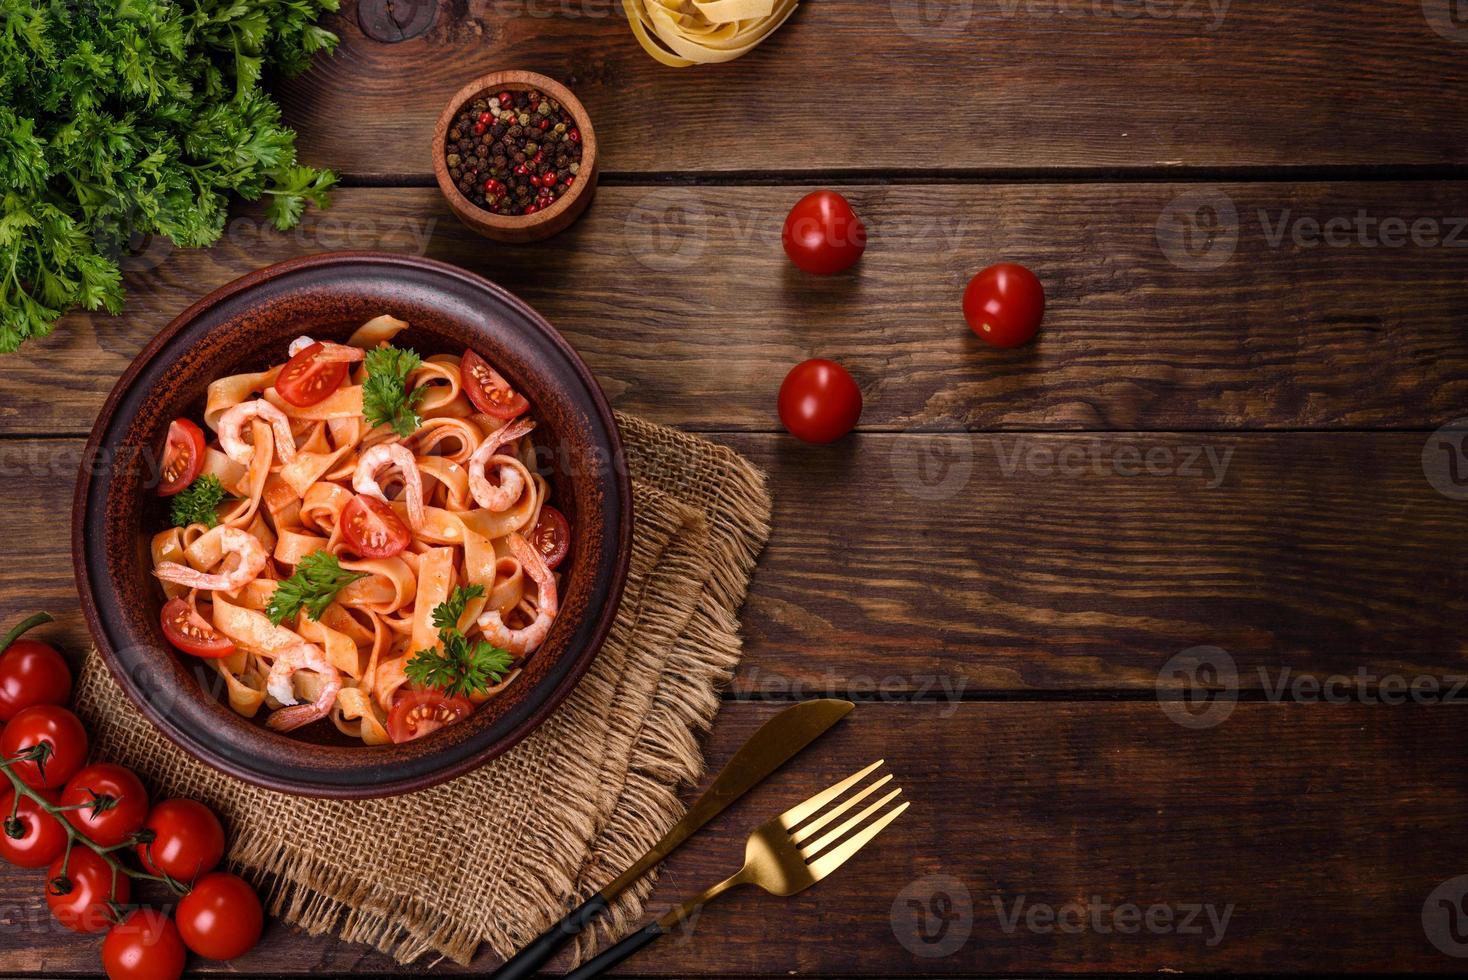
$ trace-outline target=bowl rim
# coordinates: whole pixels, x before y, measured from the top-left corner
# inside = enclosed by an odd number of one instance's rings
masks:
[[[593,407],[609,436],[614,460],[625,460],[625,449],[613,411],[593,373],[570,344],[536,309],[486,277],[446,262],[424,257],[372,250],[342,250],[295,257],[253,270],[209,292],[180,313],[135,356],[107,397],[94,422],[85,447],[73,495],[71,521],[72,569],[83,614],[92,641],[112,676],[129,700],[170,743],[212,768],[252,785],[295,796],[332,799],[373,799],[413,792],[441,784],[475,769],[508,751],[541,725],[574,690],[598,656],[612,628],[624,593],[632,552],[633,508],[630,474],[624,464],[610,467],[611,478],[618,484],[620,502],[613,516],[619,523],[607,597],[582,648],[569,658],[566,670],[551,690],[500,738],[454,762],[422,773],[363,786],[280,779],[265,771],[250,769],[204,746],[137,691],[111,645],[101,618],[86,557],[86,531],[89,492],[98,475],[89,471],[88,461],[96,458],[120,402],[137,377],[178,334],[217,303],[274,279],[304,270],[354,262],[392,265],[449,276],[496,294],[536,324],[580,376]]]
[[[590,116],[581,102],[567,86],[543,74],[519,69],[504,69],[482,75],[466,83],[450,99],[440,114],[434,128],[432,161],[436,182],[452,209],[462,217],[472,219],[500,232],[524,232],[552,222],[571,209],[594,182],[590,177],[595,170],[598,146]],[[530,215],[500,215],[480,207],[466,197],[449,178],[445,156],[448,130],[457,111],[474,98],[489,90],[506,86],[519,89],[536,89],[557,99],[571,113],[582,133],[583,154],[577,178],[569,193],[563,195],[550,207]]]

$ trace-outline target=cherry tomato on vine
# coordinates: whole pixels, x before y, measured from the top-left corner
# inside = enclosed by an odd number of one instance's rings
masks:
[[[178,928],[166,914],[154,909],[142,908],[129,913],[122,922],[112,927],[102,944],[102,960],[108,980],[175,980],[182,976],[187,955]]]
[[[406,525],[389,504],[373,496],[360,494],[353,497],[343,509],[339,525],[349,546],[363,558],[378,559],[396,556],[406,549],[411,540],[411,533]]]
[[[22,796],[16,808],[14,789],[0,797],[0,820],[4,820],[4,827],[0,829],[0,857],[18,867],[38,868],[48,866],[67,848],[68,836],[62,823],[28,797]],[[40,795],[52,806],[59,805],[59,794],[53,790],[39,790]],[[16,810],[14,820],[10,818],[12,807]]]
[[[72,677],[70,669],[63,657],[51,646],[34,640],[17,639],[0,656],[0,721],[10,721],[21,709],[40,704],[63,705],[69,701],[72,685]]]
[[[541,556],[548,568],[555,569],[564,559],[569,549],[570,541],[570,530],[568,521],[561,512],[548,505],[543,505],[536,525],[529,539],[531,544]]]
[[[461,360],[461,383],[471,402],[481,411],[496,418],[512,419],[528,410],[528,401],[521,395],[514,391],[506,379],[502,376],[481,356],[471,350],[466,350]]]
[[[813,443],[826,443],[836,440],[853,429],[859,420],[862,408],[862,393],[849,373],[837,363],[823,359],[811,359],[796,365],[787,375],[779,390],[778,411],[782,423],[788,431],[802,440]]]
[[[175,495],[190,485],[203,469],[206,449],[205,438],[200,427],[186,418],[178,418],[171,423],[167,434],[163,457],[159,495],[165,497]]]
[[[1033,338],[1040,327],[1045,307],[1044,287],[1032,271],[1016,263],[1000,263],[984,269],[974,276],[965,289],[963,300],[964,315],[972,331],[981,338],[996,347],[1009,348],[1020,346]]]
[[[149,803],[146,791],[136,774],[122,766],[110,763],[97,763],[85,767],[75,774],[67,784],[61,795],[62,806],[70,807],[91,804],[78,809],[68,809],[64,815],[74,828],[99,845],[109,847],[123,843],[143,826],[149,811]],[[110,798],[111,802],[99,806],[93,802],[100,797]]]
[[[819,275],[828,275],[840,272],[854,265],[864,252],[867,240],[865,227],[848,202],[841,194],[827,189],[809,193],[793,206],[784,223],[782,242],[787,255],[797,267],[808,273]]]
[[[215,630],[210,623],[185,600],[177,597],[166,601],[160,615],[162,629],[168,642],[181,651],[200,658],[216,659],[228,656],[235,651],[235,645],[228,637]]]
[[[434,689],[407,690],[400,694],[389,713],[387,730],[395,743],[407,742],[431,733],[468,716],[473,710],[473,704],[463,697],[446,697],[442,691]]]
[[[318,356],[326,349],[322,343],[316,342],[302,349],[289,360],[276,378],[275,387],[282,399],[297,407],[309,407],[325,400],[342,385],[348,376],[349,366],[345,361],[321,360]]]
[[[105,860],[85,845],[77,845],[50,864],[46,885],[46,901],[54,917],[63,925],[76,932],[93,933],[106,931],[113,923],[109,900],[124,905],[130,898],[130,878],[119,871],[115,876],[115,892],[113,869]]]
[[[191,950],[203,957],[216,960],[231,960],[246,953],[257,943],[263,928],[263,911],[259,898],[249,884],[234,874],[223,872],[216,872],[204,876],[195,883],[191,892],[179,902],[176,911],[177,924],[183,943]]]
[[[82,766],[87,756],[88,736],[79,719],[67,709],[56,705],[36,705],[19,711],[0,734],[0,757],[11,759],[43,743],[49,746],[40,766],[31,758],[12,763],[12,772],[28,786],[54,788],[64,785]]]
[[[154,834],[151,842],[137,845],[136,851],[143,869],[154,875],[165,874],[180,882],[188,883],[217,867],[224,854],[226,843],[224,831],[218,817],[204,804],[188,799],[171,799],[154,805],[142,828]]]

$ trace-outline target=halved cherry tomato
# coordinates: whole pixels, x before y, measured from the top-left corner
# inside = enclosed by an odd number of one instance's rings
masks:
[[[69,852],[57,858],[49,867],[45,890],[47,903],[54,917],[63,925],[76,932],[93,933],[106,931],[114,924],[109,903],[127,904],[130,896],[130,877],[121,873],[115,874],[106,861],[85,845],[75,845]]]
[[[47,866],[65,850],[68,842],[68,835],[62,823],[28,797],[22,796],[17,808],[13,789],[0,798],[0,819],[6,821],[0,835],[0,857],[19,867],[36,868]],[[40,795],[52,805],[59,805],[61,795],[53,790],[39,790]],[[16,812],[13,824],[9,816],[14,807]]]
[[[411,536],[409,529],[388,504],[375,497],[362,494],[353,497],[343,510],[339,525],[351,549],[364,558],[378,559],[392,557],[402,552],[410,544]]]
[[[183,975],[186,959],[186,951],[177,927],[167,914],[154,909],[140,908],[129,913],[120,924],[112,927],[102,945],[102,960],[108,980],[176,980]]]
[[[570,530],[568,521],[558,510],[547,505],[542,507],[537,523],[530,537],[530,542],[540,555],[549,569],[555,569],[565,558],[570,546]]]
[[[323,343],[315,342],[292,357],[276,378],[275,386],[277,391],[284,400],[298,407],[308,407],[324,400],[337,390],[347,378],[349,366],[344,360],[317,359],[325,349]]]
[[[189,419],[177,418],[170,424],[165,443],[159,495],[165,497],[175,495],[190,485],[204,467],[206,446],[203,431]]]
[[[472,712],[473,706],[468,700],[460,697],[446,697],[442,691],[434,689],[408,690],[400,694],[389,713],[388,724],[389,735],[395,743],[407,742],[423,736],[463,719]]]
[[[31,758],[12,763],[11,772],[32,788],[53,788],[62,786],[81,768],[87,756],[88,736],[80,720],[66,708],[53,705],[35,705],[18,712],[0,735],[0,755],[10,760],[44,742],[49,746],[40,766]]]
[[[466,350],[461,361],[461,382],[464,390],[473,404],[481,411],[496,418],[511,419],[527,411],[530,403],[513,389],[506,380],[481,356],[471,350]]]
[[[203,658],[218,659],[231,655],[235,650],[235,645],[228,637],[218,632],[182,598],[173,598],[164,604],[161,614],[161,625],[167,641],[183,652]]]
[[[62,806],[77,808],[66,810],[65,817],[75,829],[102,847],[112,847],[123,843],[143,826],[149,811],[148,795],[137,775],[125,767],[110,763],[94,763],[77,772],[66,785],[61,797]],[[112,801],[99,807],[95,800],[102,796]]]
[[[172,799],[157,803],[149,814],[143,828],[154,835],[149,842],[137,845],[136,849],[142,868],[152,874],[165,873],[177,881],[188,883],[213,870],[222,859],[226,844],[224,831],[218,817],[207,807],[192,799]]]

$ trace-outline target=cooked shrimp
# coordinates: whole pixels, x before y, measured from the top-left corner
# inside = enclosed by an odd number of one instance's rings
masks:
[[[221,449],[229,458],[244,465],[249,465],[255,447],[244,439],[245,428],[254,418],[260,418],[270,424],[275,438],[276,452],[282,461],[288,463],[294,459],[296,448],[288,417],[278,407],[263,399],[241,402],[227,410],[219,419],[218,432]]]
[[[514,556],[537,586],[536,617],[528,626],[513,630],[506,625],[497,609],[488,609],[478,618],[478,623],[488,641],[519,656],[532,652],[546,639],[558,609],[557,588],[555,578],[536,549],[519,534],[511,533],[507,540]]]
[[[508,425],[494,433],[476,449],[467,463],[470,491],[476,503],[483,508],[497,512],[508,510],[519,498],[524,488],[524,478],[518,469],[494,463],[493,459],[503,447],[521,438],[533,429],[535,423],[528,419],[522,419]],[[491,468],[495,470],[499,480],[497,484],[488,479]]]
[[[421,529],[426,523],[422,479],[413,453],[400,442],[375,445],[362,454],[353,477],[353,488],[358,493],[375,497],[386,502],[386,497],[377,479],[377,473],[386,466],[396,466],[402,476],[410,526],[415,529]]]
[[[276,731],[287,732],[326,717],[330,711],[342,686],[340,673],[326,658],[321,648],[313,644],[303,642],[286,648],[275,657],[267,678],[267,692],[282,704],[291,706],[276,710],[267,720],[267,726]],[[321,676],[323,683],[315,701],[310,704],[298,704],[292,680],[295,673],[301,670],[314,672]]]
[[[365,358],[365,351],[360,348],[327,341],[320,342],[322,349],[313,359],[320,362],[340,362],[351,363],[361,361]],[[292,341],[288,348],[288,353],[292,357],[318,343],[313,338],[304,335]]]
[[[153,573],[160,579],[192,589],[233,593],[257,578],[264,569],[268,558],[265,548],[256,537],[238,528],[223,526],[207,533],[218,534],[222,557],[226,558],[233,553],[238,559],[236,566],[228,572],[206,573],[176,562],[166,561],[158,564]]]
[[[292,341],[288,347],[288,356],[293,357],[302,351],[316,343],[313,338],[304,335]]]

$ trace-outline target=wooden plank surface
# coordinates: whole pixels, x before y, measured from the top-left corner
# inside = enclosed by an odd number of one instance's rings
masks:
[[[728,65],[683,72],[661,67],[644,54],[627,28],[619,0],[476,0],[443,6],[427,34],[395,45],[364,38],[350,0],[335,23],[344,45],[306,75],[278,86],[290,121],[312,137],[302,144],[306,160],[377,179],[427,178],[432,126],[450,95],[474,76],[508,67],[541,71],[568,83],[587,106],[603,146],[604,167],[612,172],[839,170],[906,172],[1142,167],[1246,167],[1468,163],[1467,26],[1453,22],[1451,0],[1350,0],[1325,11],[1306,0],[1260,5],[1214,0],[812,0],[759,51]]]
[[[1449,182],[1283,184],[1156,184],[862,185],[846,189],[875,237],[855,273],[822,279],[799,274],[781,252],[779,233],[785,212],[806,187],[603,187],[586,218],[554,243],[515,247],[487,243],[458,225],[433,189],[344,189],[290,234],[272,231],[248,208],[231,222],[226,238],[210,250],[174,251],[162,241],[128,262],[129,308],[123,317],[76,315],[6,366],[0,435],[85,433],[116,378],[150,337],[205,292],[259,266],[296,255],[346,248],[380,248],[441,258],[489,276],[526,298],[562,330],[588,362],[617,408],[700,430],[774,430],[774,394],[788,366],[813,354],[840,360],[864,386],[864,429],[1165,429],[1432,428],[1461,414],[1468,399],[1468,188]],[[972,337],[961,317],[961,290],[974,271],[999,260],[1021,260],[1036,270],[1049,291],[1045,327],[1034,346],[998,352]],[[1320,226],[1345,220],[1329,240]]]
[[[1310,433],[890,434],[864,434],[836,447],[809,447],[775,434],[717,435],[769,473],[776,504],[773,536],[760,562],[742,618],[748,642],[734,691],[744,697],[818,696],[827,693],[950,698],[986,692],[1154,690],[1162,668],[1183,651],[1204,644],[1228,651],[1243,690],[1267,693],[1304,676],[1363,675],[1369,689],[1389,678],[1464,676],[1468,644],[1459,625],[1468,618],[1468,553],[1460,546],[1464,503],[1441,494],[1424,475],[1422,433]],[[0,540],[0,624],[42,607],[65,615],[60,635],[77,650],[88,642],[75,607],[66,533],[67,505],[82,446],[78,440],[0,440],[0,475],[9,486],[7,532]]]
[[[1451,858],[1468,845],[1461,711],[1448,708],[1242,704],[1216,728],[1190,729],[1176,725],[1154,704],[976,704],[955,705],[865,705],[781,773],[705,831],[669,863],[649,910],[658,913],[735,869],[749,827],[882,755],[914,807],[871,847],[818,887],[787,902],[747,891],[728,895],[681,932],[626,965],[625,972],[662,977],[798,974],[831,977],[1144,971],[1233,972],[1410,970],[1456,973],[1460,963],[1430,945],[1423,927],[1423,907],[1435,887],[1462,869]],[[47,929],[34,874],[0,870],[2,924],[24,941],[0,943],[0,972],[63,975],[96,972],[96,941]],[[275,924],[259,948],[231,968],[236,975],[389,972],[391,962],[362,948],[300,935]],[[718,766],[777,705],[727,704],[709,744],[709,763]],[[941,935],[953,949],[919,939],[919,915],[927,913],[928,937]],[[945,908],[939,892],[958,900]]]

